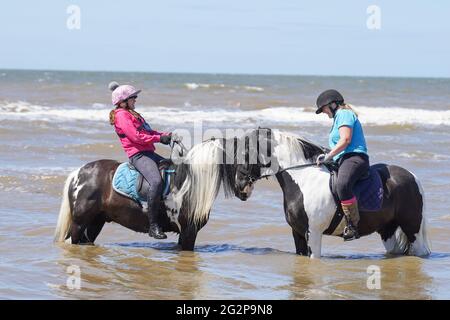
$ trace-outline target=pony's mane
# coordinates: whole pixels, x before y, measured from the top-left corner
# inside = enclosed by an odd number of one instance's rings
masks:
[[[278,139],[280,144],[284,145],[288,148],[291,159],[290,163],[299,163],[299,161],[312,162],[316,160],[317,156],[321,154],[329,151],[329,149],[318,145],[310,141],[303,137],[296,135],[292,133],[283,132],[278,130],[273,130],[276,137],[278,134]]]
[[[225,139],[212,139],[196,145],[189,150],[182,162],[176,174],[185,177],[178,191],[174,196],[174,200],[186,211],[187,216],[191,221],[192,225],[197,226],[206,223],[209,217],[209,213],[218,194],[221,184],[223,183],[225,194],[228,198],[234,189],[234,179],[233,166],[225,163],[227,155],[224,146]]]

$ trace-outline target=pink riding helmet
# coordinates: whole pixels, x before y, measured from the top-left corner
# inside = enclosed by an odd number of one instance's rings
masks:
[[[116,105],[123,101],[127,100],[129,97],[137,95],[142,91],[140,90],[136,90],[133,86],[129,85],[120,85],[116,82],[111,82],[109,85],[109,89],[114,92],[112,92],[112,101],[113,105]]]

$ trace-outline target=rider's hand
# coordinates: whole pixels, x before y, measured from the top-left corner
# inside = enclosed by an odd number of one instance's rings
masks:
[[[321,166],[320,165],[329,161],[330,161],[331,158],[329,154],[322,154],[318,156],[316,162],[317,166]]]
[[[161,135],[160,138],[160,143],[167,145],[170,144],[172,137],[172,133],[167,134],[169,135]]]

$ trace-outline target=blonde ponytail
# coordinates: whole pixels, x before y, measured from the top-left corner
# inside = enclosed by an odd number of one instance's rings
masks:
[[[340,105],[339,104],[339,109],[344,109],[351,110],[356,116],[357,118],[358,116],[358,114],[350,104],[344,103]]]
[[[114,125],[115,123],[115,111],[116,111],[118,107],[115,107],[117,108],[111,110],[109,114],[109,121],[110,125]]]

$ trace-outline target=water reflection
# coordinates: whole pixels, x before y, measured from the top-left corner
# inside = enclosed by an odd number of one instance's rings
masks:
[[[79,246],[63,245],[58,263],[61,267],[61,277],[66,279],[69,275],[66,271],[69,266],[79,266],[81,273],[81,290],[71,290],[65,286],[60,286],[56,289],[62,297],[74,299],[164,299],[195,299],[203,273],[198,266],[203,262],[196,252],[182,252],[174,251],[170,252],[151,250],[147,247],[129,247],[125,249],[118,246]]]
[[[425,264],[427,260],[416,257],[399,257],[397,258],[383,260],[380,264],[382,276],[382,289],[376,291],[379,291],[378,298],[385,299],[432,299],[432,282],[433,278],[426,273],[425,268]]]
[[[289,299],[432,299],[433,278],[425,272],[424,267],[427,260],[415,257],[404,257],[380,259],[355,258],[343,260],[325,258],[320,260],[312,260],[305,257],[297,257],[289,262],[289,266],[286,270],[287,274],[291,276],[292,282],[282,288],[289,290]],[[368,266],[379,266],[381,274],[381,289],[369,289],[367,285],[368,278],[374,273],[368,273]],[[285,258],[285,263],[290,260]],[[373,258],[371,254],[368,258]]]
[[[76,299],[216,299],[222,298],[283,299],[431,299],[433,291],[433,280],[424,269],[431,260],[414,257],[391,257],[377,254],[324,257],[321,261],[270,248],[246,247],[228,244],[214,245],[198,245],[195,252],[178,251],[176,243],[135,243],[106,244],[102,246],[81,246],[63,245],[59,246],[59,283],[64,283],[68,277],[67,267],[75,265],[80,267],[82,281],[80,290],[71,290],[63,285],[54,288],[57,297]],[[379,266],[381,273],[381,289],[368,289],[367,284],[368,277],[367,268],[372,265]]]

